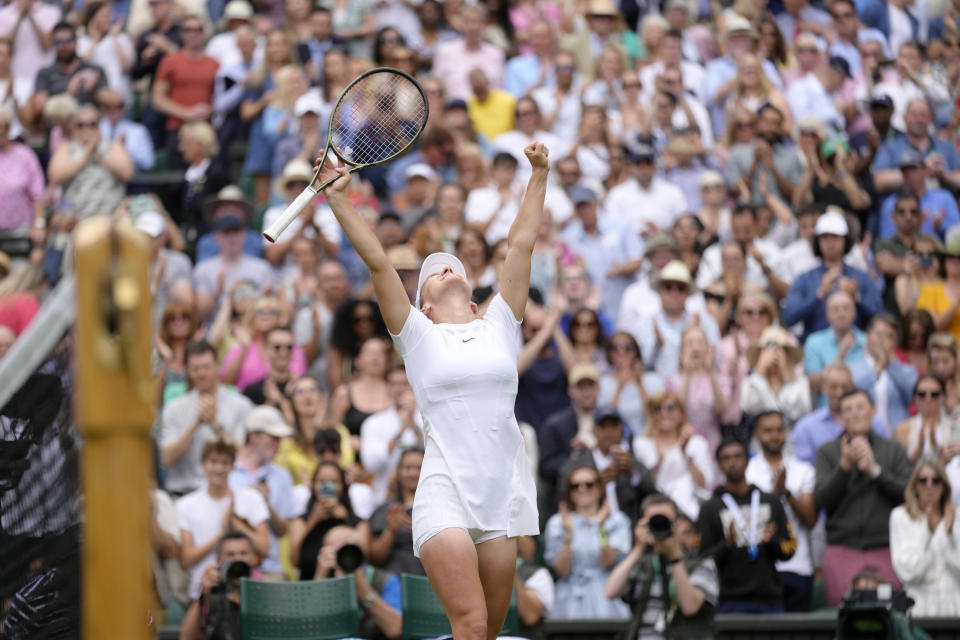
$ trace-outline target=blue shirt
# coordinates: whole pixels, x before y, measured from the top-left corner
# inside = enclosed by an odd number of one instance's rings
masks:
[[[795,425],[791,436],[796,457],[815,466],[817,450],[824,444],[839,437],[843,430],[842,426],[830,414],[829,407],[825,406],[810,413],[799,420]],[[885,438],[890,438],[890,433],[886,426],[876,416],[872,423],[872,431],[876,434]]]
[[[523,96],[536,85],[540,78],[541,70],[541,61],[535,54],[528,54],[514,57],[507,62],[504,77],[504,89],[518,99]],[[553,64],[548,64],[548,72],[543,86],[552,87],[555,82]]]
[[[219,248],[215,240],[213,231],[203,235],[198,239],[196,251],[196,263],[209,258],[219,255]],[[254,257],[263,258],[263,240],[260,234],[251,230],[246,230],[243,251],[244,254]]]
[[[811,374],[820,372],[836,359],[839,351],[839,345],[834,332],[832,328],[829,327],[809,334],[803,346],[804,354],[804,366],[806,374]],[[855,344],[847,353],[843,362],[848,365],[862,358],[865,342],[865,333],[854,326],[852,330],[855,338]]]
[[[100,124],[101,138],[107,140],[113,140],[123,135],[124,147],[132,158],[136,172],[149,171],[155,167],[155,155],[154,146],[148,130],[144,125],[125,119],[112,124],[107,118],[101,118]]]
[[[936,188],[928,188],[920,200],[920,207],[924,214],[924,220],[918,232],[934,235],[943,240],[945,236],[946,231],[960,223],[960,214],[954,197],[948,190]],[[883,202],[880,210],[878,239],[885,239],[896,235],[897,231],[892,215],[897,197],[897,194],[891,194]],[[938,231],[933,225],[933,220],[942,209],[944,213],[944,219]]]
[[[572,220],[562,234],[562,238],[572,252],[581,257],[592,282],[600,284],[602,295],[601,308],[608,317],[614,318],[618,317],[620,302],[626,289],[635,279],[634,274],[608,277],[607,273],[614,264],[620,264],[643,259],[643,244],[630,223],[615,217],[602,217],[598,220],[596,233],[590,234],[585,232],[579,219]]]
[[[925,151],[921,151],[911,144],[904,133],[898,132],[892,139],[883,143],[876,155],[873,167],[874,172],[884,169],[898,169],[901,155],[906,151],[910,150],[918,153],[925,158],[932,153],[939,153],[945,160],[946,167],[950,170],[960,169],[960,155],[954,147],[948,141],[931,138],[931,143]]]
[[[829,327],[825,314],[826,295],[823,299],[818,298],[817,292],[827,268],[822,264],[798,276],[790,288],[783,306],[782,317],[783,324],[787,326],[804,321],[804,340],[812,333]],[[883,302],[879,291],[869,275],[862,271],[843,264],[842,273],[844,277],[857,279],[859,298],[857,305],[857,326],[864,328],[871,317],[883,311]],[[835,283],[834,290],[838,287]]]
[[[264,482],[269,490],[268,502],[271,509],[279,516],[283,518],[291,518],[295,516],[293,512],[292,493],[293,484],[290,473],[285,469],[271,462],[258,469],[253,474],[235,465],[228,478],[228,483],[231,488],[252,488],[260,482]],[[282,572],[283,568],[280,562],[277,539],[272,530],[268,525],[269,547],[269,555],[261,562],[261,567],[264,571],[273,572]]]

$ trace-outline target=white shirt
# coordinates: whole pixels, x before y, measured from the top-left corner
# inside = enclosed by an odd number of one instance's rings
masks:
[[[230,497],[228,493],[219,499],[212,498],[205,487],[184,496],[176,502],[177,523],[181,533],[190,533],[194,546],[202,546],[218,536],[222,530],[224,515],[230,504]],[[245,520],[254,528],[269,519],[269,511],[263,496],[254,490],[243,488],[233,488],[233,509],[236,516]],[[189,595],[191,599],[199,598],[201,591],[203,574],[207,567],[217,563],[217,553],[215,548],[189,568]]]
[[[810,73],[791,84],[786,93],[786,98],[795,119],[799,121],[806,117],[815,116],[821,118],[832,130],[841,131],[845,128],[845,118],[836,108],[834,95],[828,93],[815,73]]]
[[[102,67],[109,88],[122,94],[127,105],[132,104],[132,91],[130,75],[123,68],[117,53],[117,49],[121,49],[132,65],[136,58],[136,54],[133,42],[127,34],[121,33],[117,35],[108,35],[104,37],[96,44],[87,36],[81,36],[77,43],[77,54],[86,58],[92,47],[94,53],[89,58],[89,63]]]
[[[665,377],[677,373],[679,366],[681,341],[683,332],[692,322],[692,314],[685,310],[678,320],[672,321],[661,309],[654,313],[647,313],[629,330],[637,341],[641,350],[643,363],[649,368],[651,364],[658,374]],[[715,320],[708,314],[699,314],[699,325],[704,332],[708,342],[714,349],[719,348],[721,340],[720,332]],[[662,344],[657,344],[657,328],[663,340]]]
[[[695,433],[687,442],[685,453],[678,444],[667,450],[661,459],[654,439],[646,436],[634,437],[633,446],[634,455],[643,465],[652,470],[657,468],[655,482],[657,489],[675,501],[681,512],[696,522],[701,503],[709,498],[711,492],[709,488],[714,486],[714,462],[706,439]],[[688,468],[685,455],[692,458],[694,463],[703,474],[706,488],[697,486]]]
[[[554,116],[550,132],[559,138],[565,140],[575,140],[578,134],[582,108],[580,97],[580,84],[575,82],[570,91],[562,98],[558,98],[556,87],[542,87],[534,90],[531,96],[537,104],[542,116],[546,121]]]
[[[906,11],[898,8],[891,3],[888,3],[889,31],[889,41],[892,52],[897,54],[901,45],[914,40],[914,36],[911,22]]]
[[[489,246],[493,246],[499,239],[507,237],[511,225],[519,209],[520,199],[515,183],[511,187],[511,196],[505,199],[501,195],[498,188],[493,184],[473,190],[469,193],[464,209],[464,218],[467,223],[476,224],[484,224],[489,223],[485,233],[485,238]]]
[[[905,507],[900,505],[891,512],[889,522],[890,548],[892,565],[907,592],[916,602],[911,612],[914,616],[948,617],[960,617],[960,555],[957,551],[960,546],[960,527],[954,524],[952,534],[947,532],[942,521],[931,534],[925,515],[915,520],[911,518]]]
[[[893,74],[893,79],[886,80],[875,85],[873,91],[874,95],[883,94],[889,95],[894,104],[894,111],[891,121],[893,127],[901,131],[905,130],[904,116],[909,103],[916,99],[926,99],[934,110],[952,100],[947,88],[930,74],[920,71],[916,73],[924,85],[923,89],[909,79],[901,79],[897,74]],[[857,93],[858,100],[867,101],[865,85]]]
[[[700,64],[687,60],[681,60],[680,67],[684,89],[699,100],[704,100],[704,68]],[[664,72],[665,64],[659,60],[648,65],[641,70],[639,75],[642,86],[642,97],[646,105],[650,104],[656,92],[656,78]]]
[[[320,232],[327,241],[339,246],[342,240],[342,231],[330,207],[326,203],[315,205],[313,220]],[[277,238],[277,242],[286,242],[294,239],[303,225],[303,221],[299,215],[290,224]],[[276,205],[268,209],[264,214],[262,228],[263,232],[267,229],[281,216],[287,205]],[[314,238],[316,234],[313,229],[308,228],[303,234],[308,238]],[[289,265],[293,263],[292,252],[288,252],[284,265]],[[272,243],[264,237],[262,243],[264,247],[268,246]]]
[[[435,324],[412,305],[400,334],[392,336],[406,365],[407,374],[423,417],[425,440],[425,451],[420,481],[432,475],[447,475],[456,490],[468,520],[468,527],[487,531],[506,530],[508,536],[539,534],[535,486],[519,427],[514,414],[514,405],[518,387],[517,358],[520,347],[520,324],[501,295],[497,293],[483,317],[464,324]]]
[[[782,250],[781,267],[777,274],[789,286],[798,276],[819,266],[822,262],[814,255],[811,243],[801,236]],[[844,264],[868,273],[870,270],[862,251],[855,245],[844,258]]]
[[[551,157],[562,158],[566,156],[573,140],[565,141],[553,133],[542,130],[535,131],[530,137],[517,129],[502,133],[492,140],[492,145],[495,151],[508,153],[514,156],[518,163],[516,175],[516,180],[523,184],[527,184],[532,171],[530,165],[523,152],[524,148],[536,141],[542,142],[549,150]]]
[[[648,188],[643,188],[636,179],[631,179],[612,188],[608,194],[605,204],[608,214],[621,216],[631,222],[638,233],[649,233],[648,223],[661,231],[670,232],[676,219],[687,210],[687,203],[683,192],[677,187],[658,176],[654,176]]]
[[[243,57],[237,45],[236,32],[227,31],[213,36],[208,42],[205,49],[206,55],[218,61],[220,68],[240,65],[243,61]],[[263,61],[265,39],[261,36],[257,36],[254,56],[255,64],[259,65]]]
[[[777,571],[794,573],[809,577],[814,572],[809,541],[809,528],[802,524],[791,507],[788,500],[784,497],[781,502],[789,522],[794,531],[797,542],[796,552],[789,560],[776,562]],[[798,499],[802,494],[813,493],[815,481],[815,471],[813,466],[792,456],[783,455],[782,463],[786,470],[785,488]],[[775,473],[764,456],[758,453],[750,459],[745,474],[747,482],[771,494],[774,486]]]
[[[697,272],[696,284],[699,289],[703,289],[722,277],[723,272],[721,243],[714,243],[703,252],[701,262]],[[780,259],[781,249],[774,244],[761,238],[756,238],[753,245],[758,249],[766,265],[780,278]],[[744,284],[758,285],[766,289],[771,285],[760,265],[751,254],[747,252]]]
[[[381,505],[386,502],[391,482],[400,460],[402,448],[419,444],[418,436],[409,429],[404,429],[396,448],[389,452],[389,443],[401,432],[402,426],[399,412],[393,407],[371,414],[362,424],[360,432],[361,444],[360,456],[363,466],[372,476],[371,484],[375,505]],[[418,431],[422,431],[422,419],[418,411],[414,416],[414,422]]]

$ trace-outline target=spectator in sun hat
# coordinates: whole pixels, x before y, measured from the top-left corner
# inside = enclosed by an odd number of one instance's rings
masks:
[[[227,216],[233,216],[239,218],[246,227],[253,215],[253,207],[240,187],[228,184],[220,189],[216,194],[205,202],[202,209],[204,224],[208,229],[212,229],[220,218]],[[197,262],[216,256],[219,252],[219,248],[211,231],[200,236],[196,244],[196,258]],[[259,233],[249,229],[246,232],[243,247],[244,254],[254,257],[262,257],[262,239]]]
[[[641,348],[643,362],[664,377],[678,372],[681,338],[684,331],[690,324],[698,324],[703,330],[710,345],[718,349],[720,342],[720,331],[714,319],[706,312],[690,312],[685,306],[693,288],[693,279],[686,265],[681,260],[673,260],[665,265],[659,272],[653,284],[660,301],[659,309],[645,312],[638,322],[628,329],[637,340]]]
[[[231,0],[226,4],[220,24],[221,31],[206,43],[205,53],[218,62],[219,66],[225,68],[240,64],[244,59],[238,40],[238,32],[244,28],[253,26],[254,10],[250,3],[245,0]],[[262,37],[257,44],[257,59],[262,58],[263,52],[263,46]]]
[[[831,292],[837,289],[844,289],[857,300],[857,325],[864,329],[869,318],[883,310],[883,304],[879,291],[868,274],[845,264],[844,257],[853,244],[853,239],[849,237],[847,221],[841,212],[831,211],[821,215],[817,221],[813,252],[821,261],[820,265],[798,276],[791,286],[783,305],[782,320],[787,325],[804,321],[804,339],[811,333],[828,327],[825,311],[826,299]]]
[[[330,107],[324,103],[321,93],[314,88],[301,95],[294,103],[293,112],[298,124],[291,132],[279,139],[275,147],[271,174],[280,176],[289,162],[297,158],[304,159],[311,163],[314,155],[318,155],[320,146],[325,142],[324,135]]]

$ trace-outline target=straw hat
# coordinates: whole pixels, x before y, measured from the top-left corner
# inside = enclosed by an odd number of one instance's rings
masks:
[[[275,191],[286,198],[286,190],[290,182],[304,182],[309,183],[313,177],[314,171],[310,164],[306,161],[301,159],[294,159],[287,163],[284,168],[281,177],[276,180],[275,187]]]
[[[253,212],[253,208],[247,199],[242,189],[235,185],[228,185],[220,189],[216,196],[209,199],[204,206],[204,214],[208,219],[212,217],[218,207],[224,204],[235,204],[242,208],[247,218],[252,217]]]
[[[790,335],[783,327],[777,326],[769,326],[761,334],[757,343],[748,346],[746,352],[746,356],[751,369],[755,367],[760,354],[765,347],[772,345],[776,345],[780,347],[784,350],[787,360],[788,366],[793,367],[803,360],[803,353],[801,349],[793,344]]]

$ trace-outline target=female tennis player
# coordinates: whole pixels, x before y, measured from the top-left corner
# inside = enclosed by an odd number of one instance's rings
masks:
[[[414,548],[449,619],[455,640],[495,639],[503,625],[513,589],[518,536],[539,534],[535,487],[513,409],[518,386],[517,359],[521,345],[520,324],[528,298],[532,250],[541,224],[548,170],[548,149],[537,141],[523,149],[533,169],[526,193],[508,235],[508,250],[496,294],[483,316],[479,315],[463,265],[451,254],[437,253],[428,256],[421,268],[415,307],[410,304],[399,277],[370,227],[362,220],[344,194],[351,177],[346,167],[335,168],[329,159],[323,169],[323,181],[340,176],[326,191],[328,202],[352,244],[369,269],[383,318],[405,361],[406,370],[424,420],[425,453],[412,513]]]

